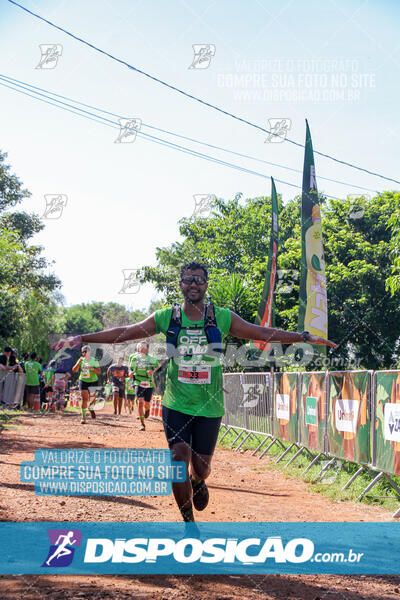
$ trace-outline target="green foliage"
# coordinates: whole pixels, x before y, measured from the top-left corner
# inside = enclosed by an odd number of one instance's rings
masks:
[[[64,329],[64,318],[62,312],[56,302],[56,297],[50,298],[44,303],[37,297],[39,296],[33,291],[24,297],[24,303],[23,319],[20,333],[17,337],[9,339],[8,342],[11,346],[19,348],[20,352],[30,353],[34,349],[43,360],[47,360],[49,351],[49,333],[62,333]]]
[[[31,195],[28,191],[22,188],[22,184],[16,176],[11,173],[11,167],[5,163],[7,155],[0,151],[0,344],[10,344],[17,347],[20,351],[30,351],[34,349],[43,353],[48,350],[47,331],[56,331],[60,324],[58,320],[59,316],[54,294],[60,283],[54,275],[48,273],[48,263],[41,253],[42,247],[29,244],[31,237],[42,230],[44,226],[36,215],[25,212],[9,212],[12,208]]]
[[[392,238],[391,236],[390,249],[392,254],[393,260],[391,276],[387,279],[387,287],[393,295],[400,291],[400,209],[397,209],[389,218],[388,224],[391,229]]]
[[[340,345],[338,350],[327,355],[342,359],[341,368],[355,359],[360,367],[374,369],[393,367],[398,361],[398,341],[400,337],[400,289],[392,287],[392,296],[387,291],[394,265],[393,244],[400,245],[387,225],[393,214],[400,214],[400,193],[385,192],[371,199],[360,198],[358,202],[359,214],[354,215],[354,199],[330,200],[320,197],[325,250],[329,315],[329,337]],[[195,260],[206,263],[210,273],[210,292],[217,304],[230,307],[233,296],[243,304],[236,308],[242,317],[254,322],[263,287],[268,258],[271,203],[269,196],[242,201],[239,194],[229,201],[217,200],[212,217],[184,219],[180,222],[180,233],[183,239],[167,248],[158,248],[156,254],[158,263],[156,267],[144,267],[144,280],[154,283],[168,303],[181,299],[178,285],[180,268],[183,263]],[[280,252],[278,260],[278,269],[293,275],[293,284],[290,294],[279,285],[275,295],[276,307],[276,328],[297,331],[299,281],[301,250],[300,197],[296,197],[280,209]],[[233,290],[239,279],[241,283],[241,296]],[[400,231],[398,218],[396,232]],[[234,273],[238,280],[230,279]]]
[[[234,312],[239,314],[244,318],[249,320],[252,316],[252,305],[250,292],[240,276],[235,273],[216,278],[212,275],[208,290],[211,300],[218,306],[229,309]]]
[[[84,333],[90,333],[109,328],[128,325],[143,320],[147,315],[145,311],[136,310],[130,311],[120,304],[113,302],[106,303],[100,302],[93,302],[86,304],[85,303],[74,305],[64,309],[65,326],[64,333],[67,335],[72,335]]]

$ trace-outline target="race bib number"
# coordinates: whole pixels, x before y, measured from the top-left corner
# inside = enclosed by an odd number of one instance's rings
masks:
[[[84,378],[89,378],[90,376],[90,369],[88,364],[83,362],[81,372],[81,376]]]
[[[211,367],[202,365],[196,366],[189,365],[184,367],[180,367],[178,371],[178,381],[183,383],[196,384],[211,384]]]
[[[151,385],[149,381],[144,381],[140,382],[140,387],[144,388],[148,388],[152,386]]]

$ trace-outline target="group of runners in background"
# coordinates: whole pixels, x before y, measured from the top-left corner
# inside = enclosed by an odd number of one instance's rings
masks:
[[[138,409],[138,417],[140,421],[140,430],[145,431],[145,420],[150,414],[150,407],[153,391],[153,374],[160,362],[153,356],[149,355],[149,344],[144,341],[138,344],[137,351],[129,356],[129,367],[123,364],[123,357],[119,357],[116,363],[109,366],[107,372],[107,383],[105,387],[106,401],[112,397],[114,406],[114,415],[117,420],[121,414],[123,403],[125,403],[125,409],[132,415],[136,398]],[[73,373],[79,372],[79,388],[81,396],[82,424],[86,424],[86,417],[88,409],[92,419],[96,418],[95,410],[91,408],[91,395],[99,388],[98,384],[100,372],[100,365],[96,358],[91,356],[90,346],[82,346],[81,356],[72,368]]]

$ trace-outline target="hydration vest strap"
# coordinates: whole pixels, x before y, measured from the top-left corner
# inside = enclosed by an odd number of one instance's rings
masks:
[[[218,345],[214,350],[216,352],[222,352],[222,347],[218,347],[222,342],[221,333],[217,325],[215,314],[214,304],[210,302],[206,304],[204,319],[204,328],[208,343]],[[182,313],[181,304],[175,303],[172,308],[171,320],[168,329],[166,333],[167,337],[167,355],[170,359],[174,354],[173,349],[177,347],[179,333],[182,327]]]
[[[170,359],[174,354],[173,348],[177,348],[178,342],[178,338],[180,330],[182,326],[182,318],[181,305],[177,303],[173,304],[171,318],[170,323],[168,329],[166,333],[167,337],[167,355]]]
[[[213,303],[210,302],[206,304],[204,320],[204,327],[205,329],[209,327],[217,327],[216,319],[215,314],[214,307]]]
[[[204,319],[204,328],[206,335],[208,343],[216,345],[217,346],[213,348],[214,352],[222,352],[222,339],[220,330],[217,325],[215,314],[214,305],[211,301],[206,306],[205,314]]]

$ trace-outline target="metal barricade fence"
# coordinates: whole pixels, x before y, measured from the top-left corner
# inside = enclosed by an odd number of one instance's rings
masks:
[[[4,371],[0,371],[0,406],[6,409],[15,408],[19,408],[22,406],[25,386],[25,374],[16,373]]]
[[[346,483],[343,490],[347,489],[362,472],[368,471],[374,478],[356,499],[360,500],[380,479],[385,478],[400,497],[400,488],[390,475],[400,475],[400,371],[373,371],[351,371],[290,373],[238,373],[224,374],[224,397],[225,413],[220,429],[226,429],[219,441],[233,431],[234,437],[231,447],[238,451],[246,440],[256,434],[263,436],[263,440],[251,454],[256,454],[268,439],[270,444],[260,453],[259,458],[263,457],[276,442],[283,451],[275,462],[280,462],[293,448],[295,453],[284,466],[290,465],[299,455],[307,455],[311,461],[303,474],[321,459],[326,459],[317,480],[338,461],[344,460],[360,464],[359,468]],[[400,517],[400,509],[392,516]],[[293,430],[289,431],[292,416]],[[289,443],[287,448],[282,441]]]
[[[240,440],[240,445],[235,449],[238,450],[247,439],[255,434],[261,434],[265,436],[264,442],[272,433],[271,377],[269,373],[226,373],[224,377],[223,383],[225,414],[222,420],[221,427],[226,429],[224,436],[233,431],[236,435],[231,447]],[[244,433],[248,434],[241,439]]]

